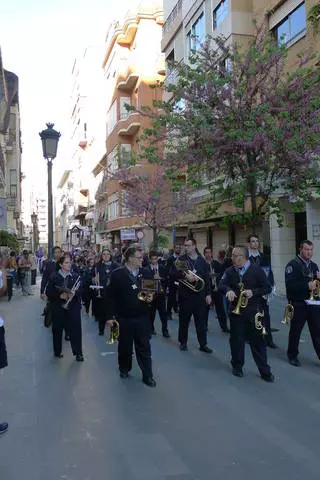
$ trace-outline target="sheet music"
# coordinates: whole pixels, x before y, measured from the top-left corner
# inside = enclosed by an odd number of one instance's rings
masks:
[[[307,305],[320,306],[320,300],[305,300],[305,301]]]

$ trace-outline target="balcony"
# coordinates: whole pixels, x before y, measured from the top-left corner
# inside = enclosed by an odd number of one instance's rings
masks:
[[[101,221],[95,224],[95,230],[96,232],[101,233],[107,231],[107,223],[109,223],[105,220]]]
[[[98,201],[100,201],[106,198],[107,196],[107,179],[104,178],[99,185],[96,193],[95,198]]]
[[[136,85],[139,78],[139,74],[137,72],[133,72],[133,71],[132,67],[128,67],[123,79],[119,81],[117,85],[117,89],[124,92],[132,92]]]
[[[10,210],[16,210],[16,206],[17,196],[14,194],[8,194],[6,198],[6,205],[9,211]]]
[[[118,135],[124,137],[130,137],[136,134],[139,130],[141,126],[140,119],[140,114],[137,112],[129,112],[129,115],[124,115],[125,118],[119,120],[118,125]]]
[[[180,27],[182,23],[183,18],[182,17],[182,0],[178,0],[175,6],[167,18],[163,26],[163,34],[161,44],[161,51],[165,51],[168,45]]]

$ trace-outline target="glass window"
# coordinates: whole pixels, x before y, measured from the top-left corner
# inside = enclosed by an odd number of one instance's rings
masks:
[[[191,50],[197,51],[201,48],[201,44],[204,42],[205,38],[205,20],[204,13],[202,13],[198,18],[194,24],[192,26],[191,30],[188,32],[187,37],[187,55],[189,56],[191,52]]]
[[[223,21],[228,15],[228,0],[222,0],[213,12],[213,29],[216,29]]]
[[[283,44],[289,46],[299,39],[305,34],[306,28],[306,15],[305,2],[304,2],[299,6],[292,12],[286,17],[275,27],[274,32],[278,43]]]

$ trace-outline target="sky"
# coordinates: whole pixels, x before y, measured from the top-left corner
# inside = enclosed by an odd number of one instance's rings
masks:
[[[57,184],[65,160],[67,127],[70,114],[71,72],[74,60],[89,45],[104,43],[107,30],[112,20],[121,17],[135,0],[56,0],[52,2],[36,0],[12,0],[1,5],[0,24],[0,43],[4,68],[18,75],[23,154],[22,155],[22,170],[26,177],[23,183],[23,195],[27,200],[30,190],[45,192],[47,188],[46,163],[42,156],[42,150],[39,132],[46,128],[46,122],[53,122],[57,130],[62,133],[57,157],[54,161],[54,184]],[[28,210],[28,202],[25,202],[25,209]]]

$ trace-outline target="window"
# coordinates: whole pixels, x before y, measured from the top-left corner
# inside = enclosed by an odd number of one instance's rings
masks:
[[[17,196],[17,170],[15,169],[10,169],[10,196]]]
[[[123,191],[122,191],[121,195],[122,203],[122,213],[121,211],[122,216],[127,217],[132,215],[132,211],[130,207],[127,204],[127,192]]]
[[[119,163],[121,168],[126,168],[130,166],[131,164],[132,155],[131,154],[131,144],[121,144],[120,147],[120,159]]]
[[[117,197],[115,196],[111,196],[108,203],[108,219],[114,219],[119,217],[119,202]]]
[[[108,156],[107,161],[108,167],[108,171],[109,173],[113,173],[117,171],[118,169],[118,149],[116,146]]]
[[[120,119],[127,119],[129,115],[130,112],[127,110],[126,105],[130,105],[131,104],[130,99],[130,97],[121,97],[120,100]]]
[[[108,136],[112,132],[117,122],[117,101],[115,100],[110,109],[108,113],[108,117],[107,124]]]
[[[298,40],[305,34],[306,30],[306,16],[305,1],[294,10],[287,15],[274,29],[274,33],[277,40],[279,44],[284,44],[290,46]]]
[[[222,0],[213,12],[213,30],[214,30],[220,26],[220,25],[223,21],[228,15],[228,0]]]
[[[192,50],[197,51],[201,48],[201,44],[204,42],[205,38],[205,20],[204,13],[202,13],[193,25],[191,29],[187,35],[187,48],[188,56],[189,56]]]

